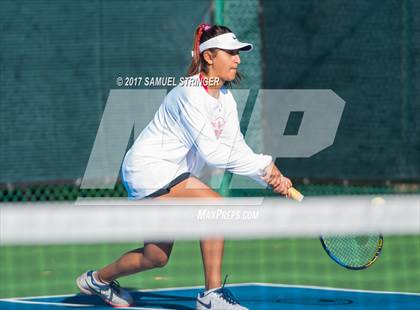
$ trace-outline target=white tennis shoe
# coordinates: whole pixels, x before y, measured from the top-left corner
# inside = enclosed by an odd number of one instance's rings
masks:
[[[239,304],[239,303],[231,292],[231,291],[224,287],[224,284],[222,287],[208,292],[204,292],[200,293],[197,297],[196,304],[196,310],[249,310],[249,309]]]
[[[88,271],[77,278],[76,283],[81,292],[88,295],[96,295],[100,297],[108,304],[114,307],[128,307],[132,305],[134,301],[130,294],[126,290],[122,289],[117,281],[114,281],[108,284],[99,283],[94,279],[93,274],[94,271]]]

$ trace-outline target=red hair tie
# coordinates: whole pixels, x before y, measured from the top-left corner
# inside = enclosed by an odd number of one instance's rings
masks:
[[[192,51],[192,57],[194,57],[196,53],[196,55],[198,55],[200,54],[199,50],[200,40],[202,35],[204,31],[206,31],[212,27],[212,26],[202,23],[204,24],[200,24],[198,28],[198,32],[196,37],[196,41],[194,43],[194,51]]]

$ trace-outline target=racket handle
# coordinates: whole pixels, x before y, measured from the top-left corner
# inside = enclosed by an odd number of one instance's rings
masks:
[[[297,201],[300,202],[303,200],[304,196],[297,190],[294,187],[290,187],[292,188],[289,188],[288,193],[288,197],[292,198],[292,199]]]

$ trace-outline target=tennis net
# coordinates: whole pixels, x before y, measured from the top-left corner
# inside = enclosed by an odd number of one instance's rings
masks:
[[[224,236],[226,240],[222,274],[229,274],[229,284],[271,285],[309,287],[324,287],[344,289],[414,293],[420,292],[420,195],[387,195],[379,196],[349,196],[308,197],[301,203],[279,198],[231,198],[212,200],[152,200],[130,201],[123,199],[80,199],[75,202],[23,203],[5,203],[0,205],[0,298],[65,294],[76,294],[75,278],[84,271],[101,267],[113,261],[125,252],[142,246],[143,240],[176,240],[172,254],[167,266],[122,278],[120,282],[123,286],[138,290],[161,288],[195,287],[203,285],[204,278],[198,239]],[[381,232],[384,236],[384,246],[381,256],[370,268],[360,271],[350,271],[334,263],[323,250],[318,238],[321,234],[362,235]],[[258,299],[273,298],[278,303],[295,303],[286,298],[272,297],[262,294]],[[321,297],[317,301],[335,300]],[[313,302],[301,298],[300,303]]]

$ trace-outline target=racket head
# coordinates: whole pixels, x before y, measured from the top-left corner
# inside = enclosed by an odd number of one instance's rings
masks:
[[[342,267],[352,270],[361,270],[370,267],[377,259],[381,253],[383,246],[383,235],[364,235],[362,236],[321,236],[320,239],[322,245],[325,251],[330,257],[334,261]]]

